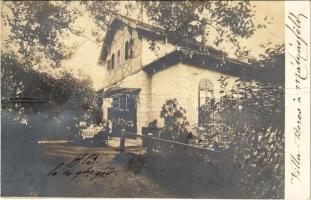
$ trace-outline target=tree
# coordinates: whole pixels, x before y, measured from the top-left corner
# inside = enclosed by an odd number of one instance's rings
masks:
[[[49,2],[14,1],[12,2],[3,2],[5,8],[2,17],[5,21],[5,24],[10,30],[9,40],[5,41],[7,48],[12,49],[12,44],[16,42],[19,58],[29,65],[33,66],[48,60],[50,66],[60,66],[62,61],[69,58],[73,53],[76,45],[66,42],[66,39],[73,35],[77,35],[84,37],[82,29],[78,29],[75,25],[76,20],[87,12],[93,21],[97,26],[93,31],[93,35],[98,43],[102,42],[104,33],[106,31],[112,17],[119,15],[118,9],[124,10],[123,14],[127,14],[135,12],[140,13],[139,17],[146,13],[149,22],[163,29],[165,34],[170,37],[178,43],[180,42],[179,38],[187,38],[193,41],[198,40],[205,45],[208,37],[212,39],[208,42],[217,45],[231,43],[235,46],[236,54],[245,53],[245,49],[240,46],[239,38],[249,38],[258,29],[266,27],[265,25],[258,24],[254,24],[254,10],[251,3],[247,1],[238,2],[216,1],[177,1],[179,2],[154,1],[130,2],[122,3],[114,1],[82,1],[78,3],[74,2]]]
[[[75,129],[81,117],[85,114],[91,115],[95,112],[91,106],[84,106],[91,103],[87,101],[94,94],[94,90],[92,89],[90,79],[79,80],[74,77],[68,72],[64,72],[59,77],[55,77],[47,73],[41,73],[31,68],[25,68],[22,64],[17,62],[14,55],[2,54],[1,61],[1,93],[3,100],[10,98],[23,100],[28,99],[43,100],[36,102],[29,102],[15,103],[11,101],[6,102],[2,102],[2,107],[4,114],[2,119],[4,128],[12,124],[17,127],[17,120],[22,118],[27,121],[28,127],[38,128],[32,123],[37,118],[33,115],[40,115],[43,120],[52,120],[58,118],[64,118],[62,121],[63,128],[69,127],[70,130]],[[90,122],[96,123],[98,121],[93,117],[86,119]],[[52,121],[50,124],[43,122],[39,125],[42,126],[52,125]],[[54,126],[60,126],[60,124],[55,122]]]
[[[12,97],[24,97],[47,98],[51,98],[58,102],[56,103],[62,104],[66,103],[74,105],[79,101],[82,102],[84,97],[92,95],[93,91],[91,87],[91,83],[89,79],[80,80],[76,79],[71,74],[67,72],[62,72],[61,76],[55,77],[50,74],[46,73],[42,73],[30,68],[25,68],[21,63],[17,62],[16,57],[5,53],[2,55],[1,64],[1,82],[2,82],[1,86],[2,96],[7,98]]]
[[[243,80],[237,80],[235,84],[237,86],[230,90],[226,88],[223,79],[219,79],[220,84],[226,92],[219,100],[209,101],[213,106],[208,105],[204,107],[211,109],[202,109],[201,115],[210,115],[213,111],[215,124],[223,124],[223,126],[217,126],[211,129],[210,122],[202,123],[204,128],[201,134],[205,137],[201,145],[215,150],[215,144],[223,150],[232,152],[234,156],[234,163],[237,171],[241,170],[241,172],[235,179],[239,181],[239,185],[245,192],[245,194],[251,194],[253,198],[282,198],[284,190],[284,150],[284,130],[285,126],[284,122],[285,118],[284,85],[280,86],[274,84],[270,81],[253,83]],[[218,143],[219,138],[223,138],[226,144]],[[271,75],[278,76],[277,72]],[[265,66],[268,68],[272,66]],[[217,141],[215,143],[210,141]]]
[[[255,10],[253,5],[248,1],[233,2],[223,1],[151,1],[125,2],[118,4],[114,2],[107,3],[94,1],[96,2],[82,2],[86,7],[94,21],[101,29],[107,26],[111,17],[118,16],[123,12],[117,12],[117,7],[124,11],[123,15],[134,17],[139,21],[146,16],[145,21],[160,28],[162,33],[166,35],[170,40],[178,45],[185,45],[185,41],[198,41],[202,43],[202,46],[208,44],[218,46],[229,43],[233,45],[236,55],[244,55],[248,53],[246,48],[240,45],[240,39],[251,37],[257,29],[266,28],[266,24],[255,24]],[[98,42],[102,40],[102,37],[97,38]],[[207,51],[206,48],[202,48],[203,51]],[[95,31],[94,35],[99,35]],[[184,37],[184,41],[179,39]]]
[[[267,43],[269,44],[263,45],[261,46],[266,49],[264,54],[260,54],[260,57],[258,61],[254,63],[254,66],[259,66],[263,72],[262,77],[263,81],[272,83],[278,85],[283,86],[284,88],[285,80],[285,46],[284,44],[272,46],[271,43]]]
[[[236,53],[239,54],[244,50],[240,46],[239,39],[251,37],[257,29],[265,27],[265,25],[258,25],[254,24],[254,10],[250,2],[246,1],[240,2],[214,1],[189,1],[167,2],[163,1],[153,2],[129,2],[124,4],[114,1],[83,1],[78,3],[72,2],[50,2],[14,1],[2,3],[5,8],[2,16],[5,24],[10,31],[8,39],[4,42],[5,48],[1,50],[2,54],[6,53],[10,54],[10,62],[4,61],[3,66],[13,61],[23,68],[25,72],[33,73],[32,69],[36,66],[40,66],[44,63],[51,67],[56,67],[61,66],[62,62],[70,57],[75,50],[74,45],[65,41],[73,34],[84,37],[82,30],[78,29],[75,25],[76,20],[88,11],[89,14],[97,26],[93,33],[99,43],[103,38],[103,34],[106,30],[111,18],[118,15],[119,8],[124,8],[127,13],[139,10],[142,17],[145,12],[150,23],[160,27],[168,37],[172,38],[178,45],[182,40],[179,38],[187,38],[191,41],[201,41],[203,47],[208,43],[205,41],[216,33],[216,38],[212,41],[216,46],[222,43],[230,42],[236,46]],[[23,87],[24,81],[17,81],[13,85],[23,91],[20,94],[27,94],[27,87]],[[60,86],[61,89],[51,85],[43,90],[52,89],[58,96],[60,91],[66,94],[67,90],[63,91],[65,86]],[[71,77],[68,73],[64,73],[60,81],[72,81]],[[274,57],[280,55],[267,50],[267,56]],[[273,67],[273,57],[269,62]],[[264,63],[265,67],[269,64]],[[69,86],[75,86],[73,83]],[[62,95],[65,100],[66,96]],[[207,49],[203,48],[203,52]],[[50,80],[49,84],[53,84]]]
[[[44,62],[48,62],[51,67],[60,66],[62,60],[70,58],[70,57],[74,51],[73,44],[69,44],[65,42],[70,35],[70,33],[79,34],[81,31],[74,29],[73,25],[75,21],[81,14],[79,11],[69,6],[71,2],[55,2],[43,1],[39,2],[33,1],[13,1],[9,2],[4,2],[4,12],[2,12],[2,16],[5,26],[9,29],[10,33],[8,38],[5,42],[5,47],[9,50],[13,50],[17,48],[17,53],[19,60],[22,60],[25,66],[35,66]]]
[[[61,124],[65,127],[67,123],[69,129],[74,127],[79,121],[81,117],[90,116],[95,112],[90,105],[90,98],[94,93],[89,79],[83,76],[80,81],[72,74],[65,70],[61,71],[56,77],[53,73],[40,72],[36,69],[46,65],[49,69],[60,67],[64,61],[70,58],[75,51],[75,44],[67,41],[73,35],[84,37],[83,31],[76,26],[76,20],[83,15],[85,8],[74,2],[26,1],[12,1],[8,2],[3,2],[2,23],[7,31],[8,37],[4,40],[1,52],[1,64],[2,96],[9,98],[21,98],[50,99],[43,107],[37,104],[21,103],[14,107],[14,114],[18,115],[18,118],[25,117],[30,123],[34,118],[32,113],[41,113],[42,117],[53,120],[54,118],[63,119]],[[17,125],[14,119],[9,112],[5,113],[10,117],[3,121]],[[98,122],[92,117],[87,117],[89,122]],[[46,124],[42,124],[36,128],[45,127]],[[55,121],[54,127],[59,126],[58,122]],[[4,111],[12,111],[11,108]],[[3,108],[7,106],[2,103]]]
[[[104,38],[104,34],[109,26],[111,22],[112,17],[114,17],[118,15],[119,2],[117,1],[82,1],[81,0],[80,5],[85,7],[86,11],[90,14],[92,20],[97,26],[92,32],[93,35],[98,43],[102,43],[102,42]],[[125,8],[128,9],[130,8]]]
[[[9,38],[4,42],[5,50],[13,50],[17,49],[18,58],[25,64],[33,66],[49,61],[49,65],[55,67],[59,67],[63,61],[71,57],[75,50],[75,45],[66,41],[74,35],[81,37],[86,37],[83,32],[83,28],[79,27],[75,24],[78,19],[85,16],[89,12],[93,21],[97,25],[97,29],[92,32],[99,43],[102,39],[110,20],[111,16],[116,15],[119,2],[113,1],[89,2],[90,1],[73,2],[63,1],[59,2],[55,1],[8,1],[3,3],[4,8],[2,14],[3,23],[9,31]]]
[[[142,1],[141,3],[145,10],[150,21],[164,30],[167,36],[175,38],[177,43],[180,41],[179,38],[184,38],[199,39],[205,46],[207,38],[212,38],[212,43],[217,46],[223,43],[231,43],[236,47],[235,50],[236,55],[240,55],[244,49],[240,46],[239,39],[244,38],[248,38],[253,35],[256,29],[267,27],[265,25],[257,24],[259,25],[254,24],[254,19],[255,13],[250,1],[237,2],[219,1]],[[216,33],[216,37],[212,37],[214,33]]]

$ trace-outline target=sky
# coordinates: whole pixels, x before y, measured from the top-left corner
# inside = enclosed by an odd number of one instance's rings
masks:
[[[285,7],[283,1],[252,1],[251,3],[256,6],[256,19],[255,19],[257,23],[263,23],[265,16],[272,19],[270,26],[268,23],[267,29],[263,29],[259,30],[250,38],[242,42],[246,45],[252,47],[252,52],[255,56],[264,51],[264,49],[260,47],[260,44],[265,44],[269,42],[276,44],[283,44],[285,39],[285,27],[284,23],[285,17],[284,18]]]
[[[71,59],[65,62],[61,69],[57,70],[68,70],[77,76],[86,75],[90,77],[93,82],[94,89],[100,89],[104,80],[104,68],[97,64],[101,48],[100,44],[96,43],[94,38],[90,32],[96,27],[85,11],[85,15],[78,20],[75,25],[77,28],[85,30],[84,31],[83,35],[87,37],[79,37],[73,34],[69,41],[69,42],[73,42],[77,45],[77,50]],[[257,57],[260,53],[264,52],[264,48],[261,47],[261,44],[267,44],[268,42],[272,42],[272,44],[284,44],[284,1],[250,1],[255,6],[256,6],[255,23],[263,23],[266,16],[271,22],[271,24],[267,24],[267,29],[261,29],[255,32],[255,34],[250,38],[241,40],[241,44],[251,49],[250,56]],[[7,37],[8,31],[1,28],[1,36],[2,40]],[[126,15],[127,14],[124,9],[120,9],[120,14]],[[72,6],[79,6],[78,2],[74,2]],[[121,7],[127,3],[122,0]],[[134,18],[137,12],[131,12]],[[50,70],[53,73],[51,69],[47,68],[46,70]],[[104,32],[102,36],[104,39]]]

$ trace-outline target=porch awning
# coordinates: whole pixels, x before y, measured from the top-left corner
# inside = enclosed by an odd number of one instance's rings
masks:
[[[115,96],[125,94],[138,94],[141,89],[139,88],[128,88],[116,87],[112,87],[107,89],[104,91],[104,97],[107,98],[113,96]]]

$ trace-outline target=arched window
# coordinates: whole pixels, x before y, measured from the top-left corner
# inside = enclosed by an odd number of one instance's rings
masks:
[[[110,70],[111,66],[111,60],[109,58],[107,61],[107,69]]]
[[[209,101],[213,98],[213,92],[214,94],[212,82],[210,80],[206,79],[202,79],[199,83],[199,106],[206,105],[208,105]]]
[[[112,54],[111,61],[111,69],[114,69],[115,63],[115,58],[114,54]]]
[[[126,41],[125,46],[125,59],[126,61],[129,57],[129,43],[130,42]]]
[[[121,50],[118,50],[117,55],[117,62],[116,66],[119,66],[121,64],[120,51]]]
[[[213,85],[211,81],[207,79],[201,79],[199,83],[198,104],[199,108],[198,109],[198,119],[199,125],[205,124],[207,123],[211,123],[211,120],[213,120],[213,114],[212,116],[213,110],[213,104],[214,100],[213,97],[214,93],[213,89]]]

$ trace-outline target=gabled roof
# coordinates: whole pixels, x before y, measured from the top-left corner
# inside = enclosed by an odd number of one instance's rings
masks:
[[[177,46],[188,48],[198,51],[201,51],[203,48],[203,44],[192,38],[183,37],[185,38],[168,36],[163,29],[160,28],[128,17],[120,15],[116,15],[112,20],[111,24],[104,38],[103,46],[101,54],[101,60],[105,60],[108,54],[109,50],[113,37],[118,29],[123,26],[126,25],[133,29],[137,31],[139,35],[151,40],[159,40],[166,41],[173,44],[173,45],[178,44]],[[226,52],[221,51],[209,46],[204,46],[204,50],[211,54],[219,56],[223,59],[223,56],[227,56]],[[180,40],[182,40],[182,45],[180,44]]]
[[[268,81],[264,79],[267,75],[265,71],[262,67],[255,66],[237,59],[230,58],[223,52],[212,47],[204,46],[204,52],[200,42],[190,38],[175,38],[166,35],[164,30],[160,28],[134,19],[119,15],[112,20],[111,26],[107,32],[104,41],[103,52],[103,59],[107,56],[112,39],[117,30],[122,26],[126,25],[137,31],[139,35],[152,40],[165,40],[175,45],[178,41],[182,40],[183,46],[181,46],[179,42],[175,51],[171,52],[147,65],[142,68],[146,73],[152,74],[162,69],[173,65],[179,62],[193,65],[199,67],[206,68],[211,70],[218,71],[222,73],[239,77],[245,80]]]
[[[218,56],[208,55],[204,55],[200,53],[183,49],[179,49],[170,53],[159,59],[149,64],[144,67],[144,71],[150,74],[156,73],[158,71],[165,68],[178,63],[190,64],[197,67],[209,69],[215,71],[221,72],[221,73],[235,76],[239,77],[243,79],[248,79],[246,78],[254,79],[254,75],[251,75],[255,70],[247,64],[237,61],[233,60],[229,62],[223,59],[221,60]]]
[[[280,73],[280,77],[274,77],[277,73],[260,66],[256,65],[251,66],[242,62],[234,60],[224,60],[219,59],[219,57],[211,55],[203,55],[202,53],[181,49],[179,49],[170,53],[155,61],[145,66],[143,70],[147,73],[151,75],[163,69],[173,65],[179,63],[189,64],[196,67],[208,69],[214,71],[221,72],[221,73],[238,77],[242,80],[249,81],[254,80],[260,82],[270,82],[276,85],[284,85],[284,73]],[[280,65],[284,67],[284,63]],[[276,68],[277,70],[282,68]]]

